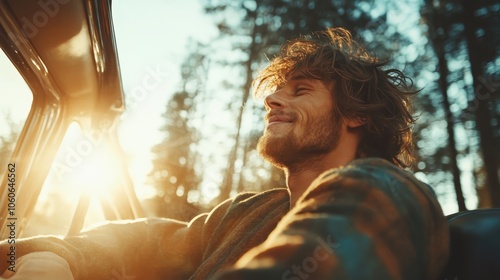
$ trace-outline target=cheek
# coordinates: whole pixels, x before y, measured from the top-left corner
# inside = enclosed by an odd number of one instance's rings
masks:
[[[318,133],[316,132],[318,131],[314,132],[315,128],[315,123],[313,117],[305,118],[303,116],[297,124],[293,129],[293,135],[297,138],[305,138],[309,137],[311,133]]]

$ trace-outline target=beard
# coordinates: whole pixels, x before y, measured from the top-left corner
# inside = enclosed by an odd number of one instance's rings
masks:
[[[301,135],[296,135],[291,127],[285,132],[279,134],[266,130],[259,140],[257,147],[259,154],[266,160],[275,166],[281,169],[304,165],[313,160],[318,157],[329,152],[337,147],[340,137],[341,119],[340,114],[332,111],[331,113],[317,117],[308,122],[303,125],[304,129]],[[290,125],[298,125],[296,122]]]

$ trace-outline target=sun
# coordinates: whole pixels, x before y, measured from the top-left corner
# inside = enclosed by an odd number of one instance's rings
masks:
[[[120,168],[122,165],[121,155],[116,152],[116,150],[106,139],[109,135],[103,134],[98,137],[90,137],[83,134],[79,126],[76,123],[69,126],[63,141],[60,146],[59,151],[52,165],[52,171],[56,177],[74,193],[85,194],[93,197],[100,198],[112,195],[113,187],[124,177]]]
[[[123,175],[119,169],[120,164],[117,155],[110,150],[103,147],[95,147],[95,149],[87,156],[83,159],[79,166],[75,167],[72,173],[68,178],[68,183],[74,186],[78,190],[75,190],[95,198],[109,198],[113,193],[116,184]]]
[[[78,204],[77,210],[83,208],[80,213],[86,213],[84,219],[96,220],[97,217],[89,217],[94,213],[102,212],[107,219],[131,218],[138,215],[130,208],[135,209],[132,203],[131,195],[135,195],[129,175],[127,160],[117,145],[117,141],[114,141],[112,134],[105,134],[91,139],[88,135],[84,135],[78,125],[72,124],[68,130],[60,147],[59,152],[53,164],[52,177],[57,179],[60,190],[66,198],[71,199]],[[104,215],[98,215],[101,219]]]

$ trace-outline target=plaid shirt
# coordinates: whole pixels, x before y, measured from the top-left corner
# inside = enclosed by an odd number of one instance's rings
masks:
[[[245,254],[234,267],[215,278],[219,280],[228,279],[236,280],[241,279],[402,279],[436,279],[445,265],[448,257],[449,244],[447,223],[433,191],[409,173],[381,159],[364,159],[354,161],[345,167],[325,172],[315,180],[293,209],[287,214],[264,243]]]

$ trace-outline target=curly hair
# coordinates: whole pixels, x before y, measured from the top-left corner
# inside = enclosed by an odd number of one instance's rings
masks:
[[[410,106],[409,97],[420,91],[413,89],[413,81],[397,69],[382,70],[388,62],[371,55],[357,42],[353,39],[349,31],[342,28],[330,28],[325,31],[316,33],[312,36],[302,37],[287,43],[282,47],[279,55],[271,61],[270,65],[261,71],[253,83],[255,97],[264,97],[285,84],[292,75],[298,74],[315,79],[324,80],[333,80],[335,85],[332,94],[336,105],[334,111],[344,118],[361,118],[366,122],[363,126],[363,135],[357,151],[357,157],[381,157],[401,167],[409,167],[413,162],[413,142],[411,129],[416,120],[412,115]]]

